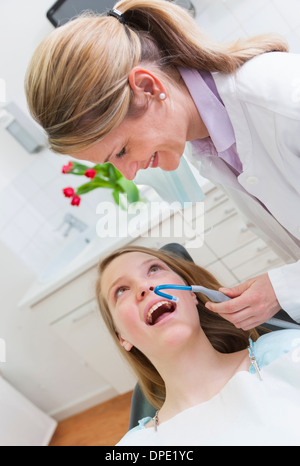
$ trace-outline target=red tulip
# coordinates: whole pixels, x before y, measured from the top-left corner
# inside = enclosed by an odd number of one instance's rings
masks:
[[[94,178],[97,173],[98,172],[94,169],[87,169],[84,174],[86,176],[92,179]]]
[[[75,192],[73,188],[72,187],[68,187],[64,189],[63,188],[63,192],[65,196],[66,197],[70,198],[74,196]]]
[[[76,196],[73,196],[71,203],[71,205],[78,206],[79,206],[80,202],[81,202],[81,198],[79,196],[75,195]]]
[[[73,167],[73,163],[71,162],[69,162],[68,165],[63,166],[62,169],[62,173],[64,174],[69,172],[72,171]]]

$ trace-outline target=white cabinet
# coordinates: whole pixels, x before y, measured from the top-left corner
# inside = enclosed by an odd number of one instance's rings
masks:
[[[134,386],[136,382],[136,378],[125,363],[122,357],[105,326],[100,314],[96,300],[94,299],[51,324],[54,331],[58,334],[73,348],[75,352],[79,352],[81,356],[92,369],[101,374],[105,381],[116,390],[117,393],[124,393],[130,391]]]
[[[177,212],[171,219],[167,219],[148,233],[148,237],[139,238],[132,244],[158,248],[170,242],[178,242],[184,245],[196,263],[207,269],[216,276],[218,280],[223,286],[230,287],[251,277],[267,271],[268,269],[280,266],[283,262],[267,245],[264,241],[256,236],[247,226],[238,213],[234,205],[224,192],[217,188],[212,186],[206,193],[204,204],[200,202],[198,208],[190,207],[183,213]],[[163,235],[168,231],[172,231],[173,235],[169,234]],[[182,235],[183,229],[186,234]]]
[[[232,286],[254,276],[265,272],[270,269],[283,265],[282,259],[278,257],[274,251],[270,249],[266,243],[255,235],[247,226],[236,210],[233,203],[229,200],[224,192],[215,187],[206,194],[204,214],[204,230],[203,241],[204,245],[198,251],[189,248],[190,241],[183,243],[187,248],[194,259],[200,265],[206,268],[215,275],[218,280],[225,286]]]

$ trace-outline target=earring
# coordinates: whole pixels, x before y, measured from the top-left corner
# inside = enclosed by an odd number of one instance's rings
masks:
[[[132,349],[132,345],[128,342],[124,341],[122,345],[127,352],[128,352]]]
[[[165,100],[166,98],[166,94],[164,93],[160,93],[159,97],[161,101],[162,100]]]

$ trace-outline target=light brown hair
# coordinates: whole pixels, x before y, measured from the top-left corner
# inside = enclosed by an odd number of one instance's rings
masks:
[[[170,252],[142,247],[134,246],[128,246],[115,251],[100,262],[98,269],[99,275],[96,286],[96,294],[100,311],[103,319],[108,329],[121,352],[136,374],[143,392],[151,404],[158,409],[162,406],[165,396],[165,385],[163,380],[157,370],[149,360],[141,351],[134,347],[128,353],[120,344],[116,328],[101,286],[101,277],[107,267],[110,263],[121,255],[133,252],[140,252],[152,255],[158,258],[168,265],[172,270],[183,278],[188,285],[200,285],[216,290],[221,286],[212,274],[201,267]],[[197,305],[201,327],[212,345],[216,350],[222,353],[231,353],[245,349],[249,344],[249,340],[250,334],[253,341],[257,340],[258,334],[256,330],[246,331],[237,328],[232,324],[215,313],[208,310],[204,304],[209,300],[203,295],[197,292],[198,305]]]
[[[168,78],[172,78],[172,70],[179,66],[225,73],[235,72],[243,63],[259,54],[272,51],[288,51],[288,46],[282,38],[272,35],[267,35],[223,45],[211,41],[199,28],[189,13],[174,3],[162,0],[123,0],[115,5],[125,16],[126,25],[121,24],[116,18],[92,14],[85,14],[56,29],[44,39],[35,52],[27,71],[25,81],[25,89],[29,109],[33,117],[46,131],[51,149],[55,152],[72,155],[85,149],[104,138],[111,130],[117,127],[130,112],[135,113],[132,107],[132,93],[128,80],[128,76],[132,68],[142,62],[155,65]]]

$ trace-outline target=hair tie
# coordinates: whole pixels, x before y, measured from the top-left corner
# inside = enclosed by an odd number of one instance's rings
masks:
[[[122,13],[117,9],[112,9],[107,12],[107,16],[112,16],[119,20],[120,22],[121,23],[125,25],[125,19]]]

